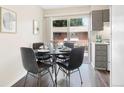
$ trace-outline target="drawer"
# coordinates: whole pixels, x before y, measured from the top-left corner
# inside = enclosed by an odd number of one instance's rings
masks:
[[[96,55],[100,55],[107,56],[107,51],[104,51],[99,50],[95,51],[96,53]]]
[[[95,48],[96,52],[98,50],[102,50],[103,51],[107,50],[107,45],[96,45]]]
[[[98,62],[107,62],[107,56],[95,56],[95,61]]]
[[[107,62],[96,62],[95,65],[96,68],[107,68]]]

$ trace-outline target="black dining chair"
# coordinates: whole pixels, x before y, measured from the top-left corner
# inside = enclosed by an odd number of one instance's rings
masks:
[[[77,48],[73,48],[70,54],[70,59],[64,62],[57,62],[57,63],[59,67],[58,72],[57,70],[57,75],[60,69],[61,71],[65,72],[67,78],[68,76],[69,78],[69,87],[70,85],[70,74],[72,74],[74,72],[79,71],[80,78],[81,82],[81,86],[83,83],[80,70],[79,68],[81,65],[83,61],[84,55],[84,47],[81,47]]]
[[[69,59],[69,54],[65,54],[67,55],[59,55],[58,54],[57,59],[62,62]],[[64,42],[64,46],[72,49],[74,48],[74,43],[70,42]]]
[[[49,64],[43,63],[39,61],[37,61],[34,51],[33,52],[32,48],[21,47],[21,49],[20,47],[22,59],[23,65],[24,67],[27,72],[25,79],[24,86],[25,86],[28,75],[29,74],[33,75],[34,76],[38,76],[37,85],[41,86],[40,85],[40,81],[39,81],[41,77],[48,73],[49,73],[52,80],[54,86],[54,83],[52,75],[49,68],[53,65]],[[41,72],[46,72],[42,74],[41,73]]]
[[[40,49],[41,46],[44,47],[44,43],[42,42],[36,42],[38,43],[33,43],[33,49],[35,50],[36,49]]]
[[[64,46],[71,48],[71,49],[74,48],[74,43],[72,42],[64,42]]]
[[[51,60],[51,56],[47,54],[43,53],[39,52],[41,53],[37,52],[36,55],[36,56],[39,61],[46,62],[50,62]],[[38,43],[33,43],[33,50],[37,50],[40,49],[41,45],[44,49],[44,43],[40,42]]]

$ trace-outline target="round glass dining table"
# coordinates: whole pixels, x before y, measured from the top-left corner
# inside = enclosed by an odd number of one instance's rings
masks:
[[[35,53],[37,53],[41,54],[39,53],[51,55],[52,56],[52,60],[55,73],[55,85],[57,88],[57,64],[56,63],[57,59],[57,55],[63,55],[70,54],[71,50],[66,50],[58,49],[54,50],[56,49],[47,50],[49,49],[45,50],[47,49],[42,50],[44,49],[40,50],[35,50]]]

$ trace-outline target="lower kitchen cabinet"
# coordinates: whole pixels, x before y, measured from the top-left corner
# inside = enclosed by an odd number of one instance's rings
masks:
[[[92,66],[96,69],[107,70],[108,68],[108,44],[96,43],[92,43],[92,56],[91,60],[92,62]]]

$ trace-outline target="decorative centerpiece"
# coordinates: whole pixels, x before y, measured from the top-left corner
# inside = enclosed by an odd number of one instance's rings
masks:
[[[55,49],[56,50],[58,45],[58,41],[56,40],[51,40],[52,46],[53,44],[53,49]]]

